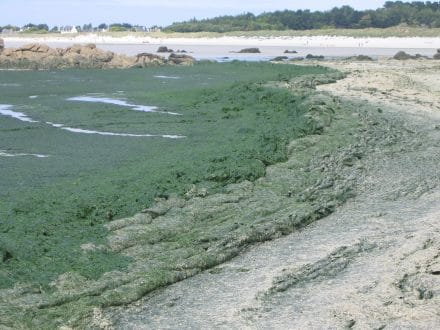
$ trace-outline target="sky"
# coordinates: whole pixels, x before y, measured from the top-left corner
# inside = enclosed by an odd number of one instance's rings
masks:
[[[249,12],[257,14],[267,11],[290,9],[328,10],[336,6],[349,5],[357,9],[374,9],[382,6],[385,1],[375,0],[360,1],[354,0],[335,0],[331,1],[319,0],[300,1],[288,0],[218,0],[214,1],[204,0],[0,0],[0,27],[9,24],[22,26],[28,23],[40,24],[44,23],[50,26],[75,25],[109,23],[126,23],[142,25],[149,27],[154,25],[165,26],[175,22],[187,20],[194,17],[198,19],[226,15],[234,15]]]

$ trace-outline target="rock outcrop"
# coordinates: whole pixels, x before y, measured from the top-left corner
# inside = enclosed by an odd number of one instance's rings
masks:
[[[173,53],[169,55],[168,61],[170,64],[177,65],[181,65],[188,66],[193,65],[195,61],[194,58],[188,55],[182,54],[175,54]]]
[[[148,53],[141,53],[136,56],[136,62],[137,66],[141,66],[142,67],[148,65],[163,65],[165,62],[165,58],[160,56]]]
[[[0,39],[0,53],[3,51],[4,47],[4,41],[1,37]]]
[[[438,60],[440,60],[440,49],[437,49],[437,53],[433,56],[433,59]]]
[[[79,45],[74,45],[65,49],[61,48],[51,48],[45,45],[34,43],[17,48],[7,48],[0,52],[0,68],[42,69],[63,68],[97,68],[101,69],[120,68],[143,68],[149,66],[158,66],[167,64],[176,65],[191,65],[196,61],[193,57],[186,55],[180,55],[170,54],[169,59],[157,55],[146,53],[142,53],[132,57],[98,49],[95,44]]]

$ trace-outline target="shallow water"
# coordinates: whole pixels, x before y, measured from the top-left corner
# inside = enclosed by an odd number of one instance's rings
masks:
[[[4,105],[0,104],[0,115],[9,116],[24,122],[36,123],[39,122],[32,119],[23,113],[10,110],[11,107],[12,109],[12,105]]]
[[[173,115],[180,115],[179,113],[164,111],[158,111],[156,106],[150,106],[131,104],[126,101],[110,98],[105,97],[85,96],[79,96],[77,97],[73,97],[66,99],[69,101],[91,102],[96,103],[100,103],[111,104],[131,108],[132,110],[144,112],[150,112],[165,113]]]

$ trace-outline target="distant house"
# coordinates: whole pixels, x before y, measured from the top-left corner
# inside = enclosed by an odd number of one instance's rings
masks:
[[[146,31],[149,32],[161,32],[161,28],[155,26],[153,27],[147,28]]]
[[[133,26],[132,30],[134,30],[136,32],[143,32],[147,31],[147,28],[144,26],[134,25],[136,26]]]
[[[72,34],[77,33],[78,33],[78,31],[75,26],[61,26],[60,29],[60,33],[63,34],[74,33]]]

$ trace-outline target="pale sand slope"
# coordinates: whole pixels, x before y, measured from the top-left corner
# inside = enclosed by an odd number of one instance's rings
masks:
[[[65,35],[57,37],[52,36],[30,37],[24,37],[4,36],[5,44],[18,42],[29,43],[49,43],[57,42],[64,43],[68,42],[75,43],[114,44],[161,44],[165,42],[168,45],[214,45],[237,46],[280,46],[293,47],[297,46],[322,47],[357,47],[361,49],[364,47],[375,48],[414,48],[421,49],[425,48],[432,49],[440,48],[440,37],[400,37],[378,38],[360,38],[333,36],[291,37],[290,36],[280,37],[233,37],[205,38],[158,38],[147,36],[144,37],[138,36],[113,37],[94,34],[79,35]]]
[[[372,146],[373,151],[362,159],[360,165],[366,169],[357,183],[356,196],[330,216],[286,237],[256,246],[229,262],[154,293],[131,305],[97,312],[95,321],[111,328],[138,329],[210,329],[214,328],[337,329],[347,328],[362,329],[435,329],[440,323],[440,175],[438,165],[440,161],[440,79],[440,65],[433,61],[389,61],[368,63],[331,62],[326,65],[351,72],[347,78],[335,84],[319,87],[345,99],[358,102],[359,106],[379,111],[400,125],[401,134],[396,134],[395,145]]]

